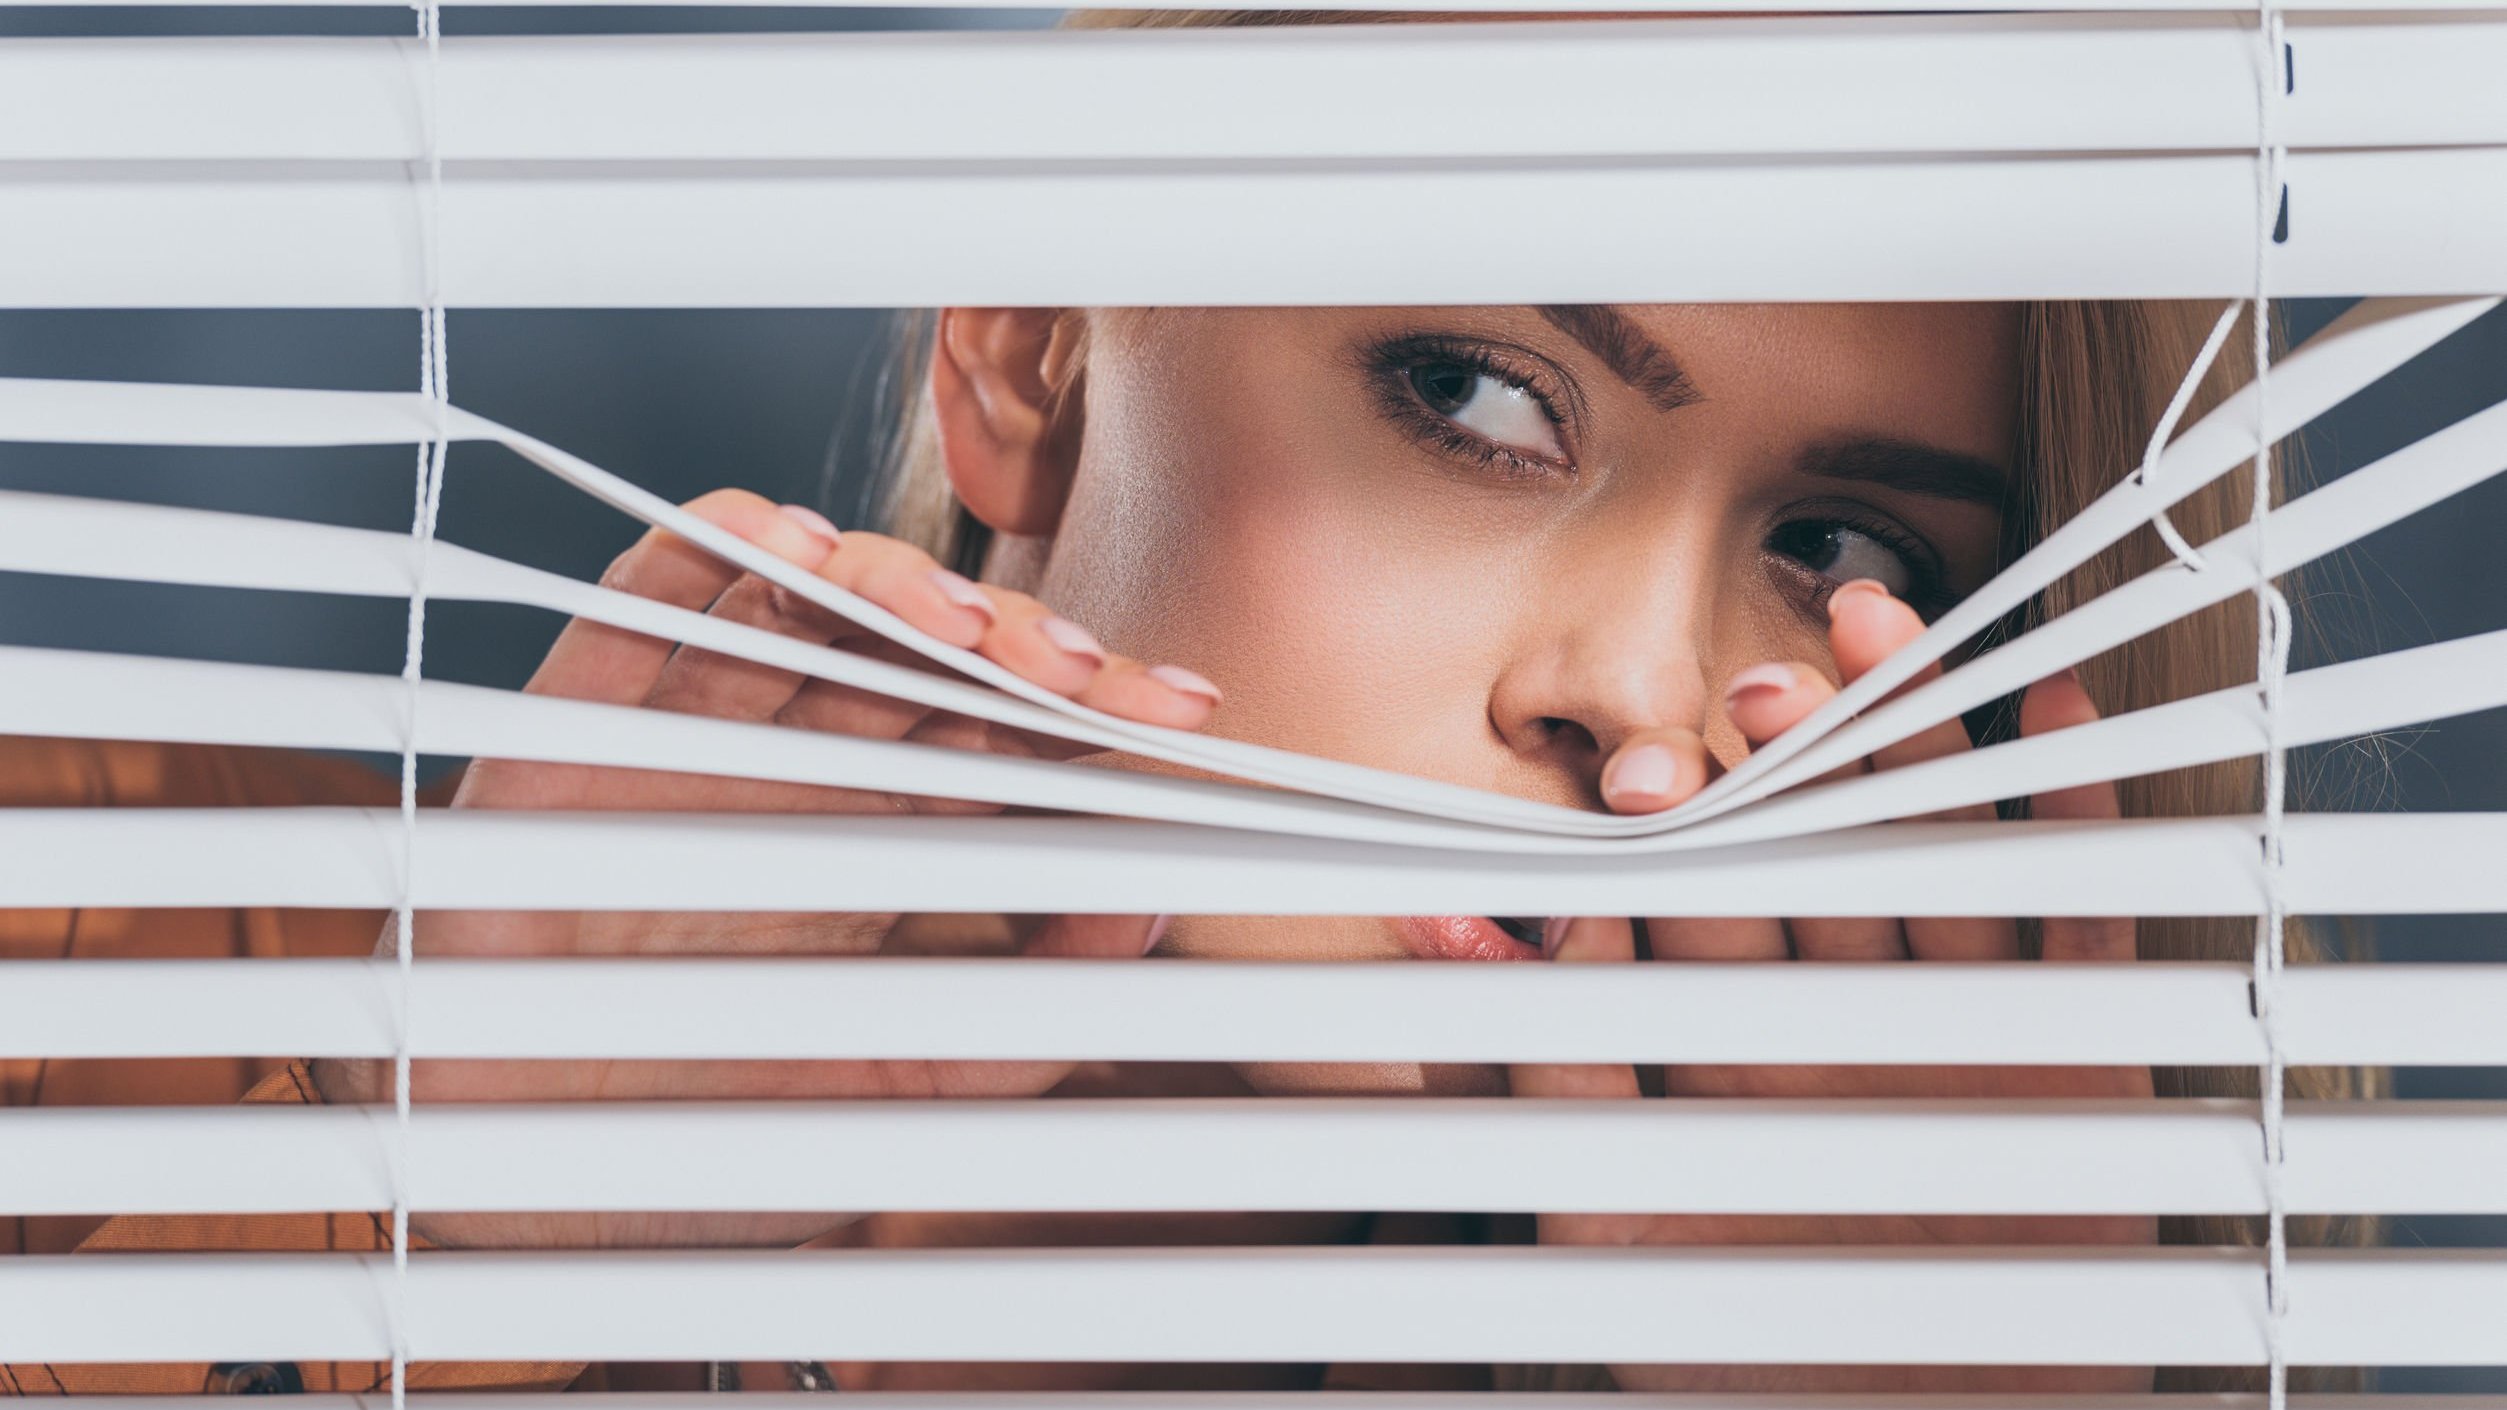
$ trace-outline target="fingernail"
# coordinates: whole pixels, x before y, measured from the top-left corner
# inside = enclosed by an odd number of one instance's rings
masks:
[[[816,510],[797,504],[780,505],[780,513],[788,520],[832,547],[840,543],[841,535],[836,525]]]
[[[1887,598],[1891,595],[1886,585],[1875,579],[1859,578],[1847,582],[1832,590],[1826,604],[1829,615],[1833,620],[1842,606],[1856,596],[1869,594]]]
[[[1572,918],[1552,916],[1545,923],[1542,936],[1542,952],[1545,959],[1555,957],[1572,923]]]
[[[1158,915],[1153,918],[1141,951],[1145,955],[1153,951],[1165,936],[1174,918],[1172,915]]]
[[[1148,675],[1175,690],[1203,697],[1215,704],[1222,698],[1219,689],[1204,677],[1188,669],[1172,665],[1158,665],[1148,669]]]
[[[1737,672],[1726,685],[1725,699],[1728,706],[1751,694],[1762,691],[1790,691],[1797,683],[1796,673],[1790,667],[1779,663],[1762,663]]]
[[[1615,757],[1604,783],[1604,793],[1609,796],[1634,795],[1657,796],[1667,794],[1673,785],[1677,766],[1671,751],[1661,744],[1646,744]]]
[[[1047,616],[1038,625],[1038,629],[1044,637],[1056,647],[1070,654],[1087,658],[1102,665],[1108,654],[1092,635],[1077,624],[1058,616]]]
[[[953,604],[980,614],[988,623],[996,619],[996,608],[989,596],[970,580],[951,570],[944,568],[935,568],[927,575],[943,596]]]

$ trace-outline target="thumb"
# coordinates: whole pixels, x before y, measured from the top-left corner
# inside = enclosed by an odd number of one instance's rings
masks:
[[[1510,1092],[1516,1096],[1543,1098],[1635,1098],[1642,1095],[1633,1066],[1616,1064],[1521,1063],[1509,1066]],[[1545,947],[1549,962],[1568,964],[1634,961],[1635,951],[1633,922],[1623,917],[1552,918],[1552,940]]]
[[[1147,954],[1164,936],[1172,916],[1064,914],[1048,917],[1021,946],[1020,955],[1033,957],[1134,958]]]

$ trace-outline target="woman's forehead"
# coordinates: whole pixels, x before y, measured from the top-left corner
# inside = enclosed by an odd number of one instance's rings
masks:
[[[1133,312],[1157,362],[1190,353],[1190,342],[1207,336],[1236,343],[1222,358],[1237,365],[1336,349],[1345,341],[1412,329],[1500,339],[1569,358],[1602,379],[1624,384],[1655,409],[1668,412],[1701,401],[1838,412],[1860,420],[1880,419],[1900,431],[1958,438],[1975,454],[1999,453],[2017,409],[2023,305],[2011,303],[1877,303],[1627,304],[1444,306],[1258,309]]]
[[[1614,323],[1634,340],[1675,360],[1710,395],[1710,380],[1767,376],[1811,381],[1841,395],[1859,389],[1882,395],[1908,396],[1918,392],[1983,409],[2008,405],[2017,388],[2021,349],[2020,304],[1883,303],[1609,305],[1593,320]]]
[[[1801,303],[1618,304],[1598,306],[1664,339],[1751,342],[1790,347],[1829,346],[1843,352],[1922,343],[1942,352],[1963,351],[1986,355],[2016,351],[2022,305],[2009,303]]]
[[[1584,304],[1193,309],[1143,308],[1103,311],[1105,319],[1124,331],[1215,329],[1237,320],[1275,326],[1282,321],[1369,326],[1391,321],[1431,318],[1601,327],[1630,324],[1662,342],[1712,340],[1719,344],[1757,343],[1798,348],[1824,344],[1842,351],[1923,343],[1941,351],[1969,351],[1985,357],[2016,353],[2023,305],[2015,303],[1885,302],[1881,303],[1784,303]]]

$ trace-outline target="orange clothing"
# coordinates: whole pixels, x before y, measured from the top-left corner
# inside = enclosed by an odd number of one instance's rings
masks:
[[[393,782],[351,762],[273,750],[0,737],[0,806],[274,806],[316,804],[388,805],[398,797]],[[237,908],[233,909],[0,910],[0,961],[71,958],[246,958],[365,955],[372,951],[385,914],[373,911]],[[372,1212],[245,1216],[124,1216],[111,1219],[0,1217],[0,1255],[108,1251],[378,1251],[390,1248],[388,1216]],[[0,1059],[0,1104],[160,1105],[319,1101],[303,1066],[278,1056],[266,1059],[64,1060]],[[302,1387],[307,1392],[360,1392],[388,1388],[388,1364],[0,1366],[0,1394],[189,1393]],[[604,1379],[579,1364],[536,1363],[524,1365],[419,1365],[411,1367],[412,1388],[552,1389]]]

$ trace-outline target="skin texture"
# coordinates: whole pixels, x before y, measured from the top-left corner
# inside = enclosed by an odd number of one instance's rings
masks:
[[[1679,363],[1692,399],[1667,410],[1623,381],[1577,340],[1530,310],[1251,310],[1119,316],[1093,330],[1074,484],[1043,560],[1039,591],[1131,651],[1196,664],[1229,689],[1216,729],[1300,750],[1573,806],[1600,807],[1611,755],[1657,741],[1675,750],[1686,782],[1745,756],[1750,744],[1720,705],[1727,684],[1747,666],[1782,661],[1833,678],[1824,595],[1833,585],[1765,547],[1780,525],[1853,513],[1880,516],[1930,544],[1951,598],[1990,577],[2000,532],[1997,508],[1808,476],[1797,463],[1816,447],[1859,436],[1913,441],[2004,464],[2014,435],[2016,317],[2001,307],[1656,307],[1622,314]],[[1390,414],[1368,348],[1418,334],[1494,346],[1580,412],[1559,441],[1571,464],[1533,470],[1487,465]],[[1295,958],[1400,957],[1408,952],[1379,922],[1185,918],[1166,941],[1170,953]],[[952,471],[981,513],[986,476],[1031,476],[1019,447],[944,414]],[[1495,1073],[1410,1078],[1442,1090],[1499,1090]],[[971,359],[1007,337],[949,339]],[[1268,1090],[1304,1086],[1294,1073],[1260,1074]],[[1060,454],[1067,437],[1039,442],[1034,458]],[[1634,812],[1671,799],[1617,799]]]
[[[1623,307],[1616,310],[946,310],[931,376],[941,447],[954,490],[998,535],[985,585],[950,580],[918,549],[871,533],[843,533],[736,490],[705,496],[696,512],[1048,687],[1118,713],[1567,805],[1645,813],[1673,805],[1801,718],[1995,571],[2017,400],[2017,314],[2000,306]],[[420,1067],[423,1099],[1421,1092],[1526,1096],[2148,1096],[2147,1070],[1252,1066],[1212,1071],[1038,1064],[441,1064]],[[978,1218],[834,1213],[422,1220],[422,1233],[461,1244],[1307,1242],[1368,1237],[1364,1217]],[[535,691],[1020,754],[1061,752],[1059,745],[576,621],[530,683]],[[2011,920],[1584,918],[1564,927],[1549,963],[2019,959]],[[428,916],[417,935],[423,953],[892,952],[936,947],[894,916]],[[1024,954],[1393,960],[1415,953],[1403,925],[1376,918],[1022,917],[995,935]],[[2150,1242],[2149,1219],[1539,1217],[1538,1239],[1578,1244]],[[968,811],[928,800],[489,760],[469,770],[456,806]],[[2142,1370],[1612,1367],[1623,1389],[2147,1390]],[[658,532],[613,565],[609,585],[807,638],[881,652],[843,624]],[[1416,1384],[1364,1368],[1219,1368],[1196,1374],[1093,1367],[839,1367],[848,1387]],[[2043,926],[2045,963],[2130,961],[2129,920],[2051,920]],[[2078,683],[2061,676],[2031,688],[2021,714],[2030,735],[2096,718]],[[1971,746],[1953,721],[1850,767],[1888,769]],[[2090,786],[2031,800],[2038,816],[2113,816],[2113,789]],[[326,1064],[320,1078],[332,1096],[373,1095],[380,1073]],[[1834,471],[1896,465],[1888,482]]]

